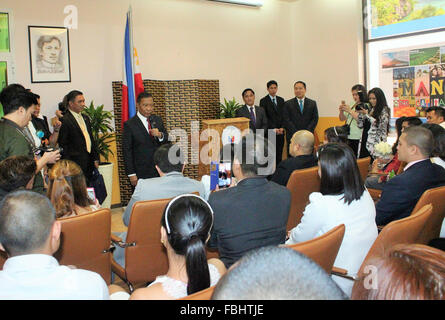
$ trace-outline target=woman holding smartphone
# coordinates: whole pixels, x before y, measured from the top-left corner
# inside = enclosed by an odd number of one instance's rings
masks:
[[[84,175],[80,167],[75,162],[68,160],[59,160],[52,168],[49,173],[50,182],[47,194],[56,210],[56,218],[63,218],[88,213],[100,209],[100,205],[96,199],[90,199],[88,195],[86,183]]]
[[[345,101],[342,101],[342,103],[339,107],[339,121],[345,121],[345,125],[349,125],[350,129],[349,134],[347,138],[347,143],[353,151],[357,158],[358,153],[358,149],[360,140],[362,136],[362,129],[358,127],[357,123],[357,119],[353,117],[352,113],[356,111],[356,107],[361,103],[367,103],[368,101],[366,89],[362,84],[357,84],[352,87],[351,91],[354,102],[352,106],[345,105]]]

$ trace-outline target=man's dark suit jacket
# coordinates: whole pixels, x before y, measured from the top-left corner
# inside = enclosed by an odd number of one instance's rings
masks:
[[[383,189],[380,200],[376,205],[376,225],[386,225],[392,221],[401,219],[409,216],[423,192],[429,189],[445,185],[445,169],[427,159],[413,165],[401,174],[396,176],[385,183]]]
[[[255,133],[257,128],[258,129],[264,129],[266,134],[268,127],[267,120],[265,112],[263,108],[256,106],[255,107],[255,128],[250,120],[249,124],[249,128]],[[245,117],[250,119],[250,112],[249,108],[245,105],[236,110],[236,117]]]
[[[305,97],[303,109],[303,114],[301,113],[299,104],[297,98],[290,99],[284,104],[283,111],[283,123],[286,130],[287,140],[289,143],[294,133],[300,130],[307,130],[313,133],[318,122],[318,111],[316,101],[310,99]]]
[[[94,166],[94,161],[99,161],[99,156],[93,136],[89,117],[83,114],[82,113],[91,142],[91,153],[88,153],[84,136],[82,131],[76,120],[69,110],[67,111],[63,117],[62,125],[60,129],[58,140],[59,145],[63,148],[62,155],[62,159],[72,160],[80,166],[84,174],[88,185],[91,179]]]
[[[214,211],[214,221],[212,234],[208,247],[218,247],[220,258],[228,268],[250,250],[261,247],[271,245],[275,246],[284,243],[286,236],[286,226],[290,207],[291,195],[288,189],[262,177],[245,178],[234,187],[212,193],[209,198],[209,202]]]
[[[285,102],[282,97],[276,96],[277,106],[273,103],[269,95],[267,95],[260,100],[260,105],[265,111],[267,119],[268,129],[283,128],[283,107]]]
[[[280,163],[271,179],[271,181],[275,182],[281,185],[286,186],[291,175],[294,170],[303,169],[313,167],[318,165],[317,158],[312,154],[308,155],[303,155],[295,157],[288,158]]]
[[[46,116],[43,116],[43,119],[39,118],[33,116],[31,122],[32,120],[32,123],[37,132],[40,130],[44,133],[44,136],[40,139],[44,140],[47,139],[49,140],[51,133],[49,129],[47,118]]]
[[[158,138],[150,136],[139,117],[136,115],[124,123],[123,138],[123,145],[122,143],[125,168],[127,175],[136,174],[139,179],[145,179],[159,176],[155,168],[153,156],[157,148],[163,143],[168,142],[168,135],[166,130],[164,127],[161,117],[155,115],[151,115],[151,124],[152,128],[156,128],[165,135],[161,144]]]

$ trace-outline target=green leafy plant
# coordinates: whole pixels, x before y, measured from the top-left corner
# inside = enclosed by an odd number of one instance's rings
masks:
[[[234,98],[231,100],[226,100],[224,97],[224,104],[222,103],[220,103],[220,118],[232,118],[236,117],[236,110],[240,108],[242,106],[234,100],[236,99]]]
[[[104,110],[104,106],[103,104],[99,106],[95,107],[93,101],[92,101],[88,107],[84,108],[83,113],[89,117],[90,119],[93,138],[96,143],[98,153],[107,161],[109,161],[109,156],[110,154],[114,155],[110,147],[110,143],[115,140],[115,133],[112,126],[113,114],[109,111]]]

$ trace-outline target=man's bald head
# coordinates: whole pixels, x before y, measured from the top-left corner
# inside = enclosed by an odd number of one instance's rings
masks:
[[[291,155],[294,156],[311,154],[313,152],[314,146],[314,136],[310,131],[306,130],[302,130],[295,132],[291,139],[290,152]]]

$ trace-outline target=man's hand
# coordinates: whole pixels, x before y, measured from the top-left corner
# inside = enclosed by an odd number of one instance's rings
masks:
[[[158,138],[161,138],[162,137],[162,133],[158,130],[160,129],[154,128],[150,130],[150,133],[154,136]]]
[[[48,163],[53,164],[59,160],[61,156],[60,155],[60,151],[58,150],[51,152],[45,152],[43,156],[41,157],[44,159],[44,163],[46,164]]]
[[[136,175],[128,177],[130,178],[130,182],[132,186],[136,186],[138,181],[138,177]]]

